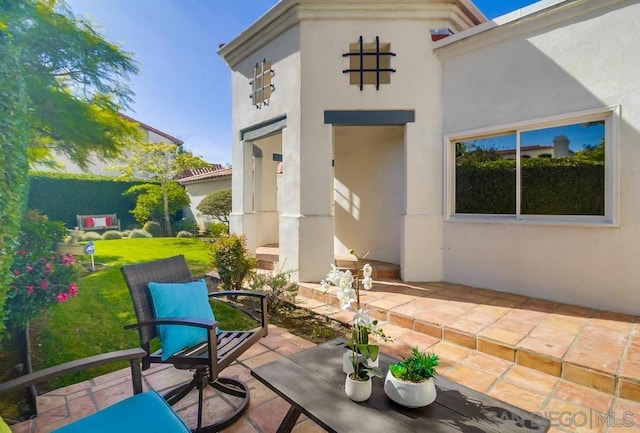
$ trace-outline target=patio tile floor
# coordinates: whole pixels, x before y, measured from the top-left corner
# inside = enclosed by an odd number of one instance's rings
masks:
[[[412,346],[436,351],[441,359],[439,373],[458,382],[530,411],[540,412],[552,420],[551,433],[587,432],[610,433],[640,433],[640,318],[529,298],[517,295],[442,283],[428,284],[407,284],[395,281],[379,281],[367,295],[367,302],[373,304],[385,330],[394,340],[381,346],[383,352],[395,357],[407,355]],[[314,344],[270,324],[270,334],[225,371],[226,375],[243,379],[251,389],[251,404],[242,419],[225,431],[240,433],[273,433],[289,408],[287,404],[250,376],[250,369],[307,348]],[[53,391],[40,397],[38,418],[12,426],[12,431],[22,433],[44,433],[131,395],[131,384],[127,368],[92,380]],[[352,315],[338,310],[333,294],[324,294],[318,284],[303,284],[296,302],[301,306],[344,322],[348,321]],[[144,372],[144,388],[162,391],[185,380],[185,373],[168,366],[156,366]],[[227,402],[210,391],[208,397],[207,416],[214,418],[229,410]],[[293,432],[300,433],[318,433],[324,430],[302,416]],[[194,399],[190,396],[175,409],[186,421],[192,421]]]
[[[394,325],[402,330],[418,332],[554,376],[603,391],[612,395],[640,401],[640,317],[598,310],[512,294],[445,283],[405,283],[395,280],[383,280],[376,283],[363,302],[381,322]],[[296,303],[346,323],[351,316],[340,311],[333,301],[335,288],[326,293],[319,285],[305,283],[301,288]]]

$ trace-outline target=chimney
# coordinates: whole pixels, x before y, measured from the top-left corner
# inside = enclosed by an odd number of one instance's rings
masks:
[[[569,145],[569,141],[566,135],[561,135],[554,137],[553,141],[554,151],[554,157],[558,158],[559,157],[570,157]]]
[[[454,34],[450,29],[446,28],[441,28],[439,29],[431,29],[430,32],[432,41],[434,42],[447,37]]]

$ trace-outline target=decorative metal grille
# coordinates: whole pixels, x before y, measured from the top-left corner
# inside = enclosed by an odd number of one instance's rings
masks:
[[[268,106],[270,97],[275,88],[271,81],[274,74],[274,72],[271,66],[271,62],[267,62],[265,58],[263,61],[255,64],[254,69],[253,79],[250,83],[252,87],[252,92],[250,96],[255,107],[259,109],[263,106]]]
[[[391,67],[391,57],[396,56],[396,53],[390,51],[390,43],[381,43],[377,35],[374,43],[364,43],[361,35],[358,42],[349,44],[349,52],[343,54],[343,57],[349,57],[349,68],[342,71],[350,76],[350,84],[359,85],[361,92],[365,84],[375,84],[377,90],[379,90],[380,84],[390,84],[390,74],[397,71]]]

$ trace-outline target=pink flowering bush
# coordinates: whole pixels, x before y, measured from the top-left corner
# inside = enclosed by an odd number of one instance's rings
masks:
[[[62,223],[49,221],[46,217],[30,210],[22,223],[20,246],[11,266],[12,280],[8,290],[4,308],[6,322],[9,328],[18,329],[24,329],[33,317],[43,312],[52,305],[63,302],[77,294],[77,272],[72,255],[55,253],[56,241],[61,241],[66,231]]]

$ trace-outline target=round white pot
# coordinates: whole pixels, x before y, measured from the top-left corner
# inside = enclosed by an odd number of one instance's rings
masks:
[[[430,378],[420,383],[406,382],[395,378],[389,370],[385,378],[384,389],[387,396],[396,403],[409,408],[416,408],[426,406],[434,402],[436,398],[436,391],[434,379]]]
[[[352,400],[356,402],[361,402],[367,400],[371,396],[372,390],[372,383],[371,378],[365,381],[360,381],[351,379],[350,375],[348,374],[345,381],[345,392],[348,397]]]

